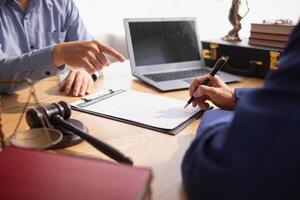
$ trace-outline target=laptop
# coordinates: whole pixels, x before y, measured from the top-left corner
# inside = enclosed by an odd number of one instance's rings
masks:
[[[202,51],[199,38],[197,33],[196,18],[132,18],[130,19],[124,19],[125,35],[130,62],[132,75],[162,91],[167,91],[171,90],[184,89],[189,87],[193,79],[201,75],[208,75],[212,68],[206,68],[201,53]],[[223,81],[228,82],[234,82],[239,81],[241,77],[220,71],[218,74]]]

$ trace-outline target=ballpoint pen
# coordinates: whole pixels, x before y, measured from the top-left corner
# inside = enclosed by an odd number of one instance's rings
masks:
[[[207,77],[201,84],[202,85],[207,85],[209,82],[215,75],[224,65],[228,60],[229,58],[225,56],[222,56],[222,57],[218,59],[209,75]],[[184,107],[185,108],[187,108],[190,103],[193,102],[193,101],[195,98],[193,95],[188,101]]]

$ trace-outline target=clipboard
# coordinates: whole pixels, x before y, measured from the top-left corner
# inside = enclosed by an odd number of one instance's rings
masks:
[[[187,109],[183,108],[186,102],[181,100],[148,93],[129,90],[117,89],[119,90],[110,90],[107,92],[101,92],[85,97],[78,101],[71,103],[71,106],[73,110],[79,111],[102,117],[122,122],[141,127],[168,134],[175,135],[190,124],[190,123],[199,118],[203,115],[204,111],[197,108],[192,108],[191,106]]]

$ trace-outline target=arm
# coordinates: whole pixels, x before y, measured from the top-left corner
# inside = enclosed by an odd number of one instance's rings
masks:
[[[203,121],[200,126],[196,138],[186,153],[182,165],[183,182],[189,197],[193,199],[291,199],[299,197],[298,179],[299,175],[299,132],[300,92],[299,87],[300,81],[299,77],[300,27],[298,26],[291,39],[281,59],[279,69],[268,77],[264,87],[247,94],[247,98],[240,98],[234,112],[213,110],[203,116]]]
[[[241,98],[250,93],[255,91],[257,89],[255,88],[237,88],[234,90],[236,101],[238,102]]]
[[[0,69],[1,71],[0,76],[0,80],[22,80],[26,78],[30,78],[31,80],[35,82],[42,79],[54,74],[60,69],[54,66],[53,61],[52,52],[53,46],[50,46],[43,49],[36,50],[19,56],[13,57],[7,57],[0,48]],[[0,93],[8,93],[13,91],[28,86],[23,84],[4,84],[6,85],[0,84]],[[1,43],[0,46],[1,48]]]
[[[0,64],[2,80],[14,80],[26,78],[31,78],[34,82],[57,72],[58,67],[66,64],[70,66],[81,66],[90,73],[93,73],[102,68],[109,63],[104,54],[110,54],[118,60],[120,61],[124,61],[124,57],[114,49],[97,41],[77,41],[75,42],[68,42],[48,47],[43,49],[37,50],[15,57],[6,57],[5,54],[0,55]],[[22,87],[18,85],[6,85],[0,89],[2,93],[11,92]]]
[[[90,94],[94,85],[93,82],[97,80],[100,75],[99,71],[95,72],[91,75],[83,69],[75,70],[71,68],[66,67],[62,74],[66,78],[61,80],[59,88],[60,92],[64,92],[68,95],[72,93],[75,96],[79,96],[77,95],[83,96],[86,94]],[[89,35],[79,14],[79,12],[76,6],[72,0],[67,0],[65,8],[66,18],[65,24],[66,36],[65,42],[75,41],[91,40],[94,38],[90,35]]]
[[[213,102],[214,104],[220,108],[227,110],[233,110],[235,106],[237,101],[241,98],[250,93],[256,90],[255,88],[244,88],[232,89],[228,86],[217,76],[216,76],[212,78],[207,86],[202,84],[207,78],[206,76],[202,76],[193,80],[193,81],[189,89],[190,96],[194,96],[193,106],[199,106],[200,108],[205,110],[208,109],[209,105],[206,101],[208,100]]]
[[[66,42],[75,41],[89,40],[93,40],[93,38],[88,32],[81,18],[80,17],[78,9],[75,4],[72,0],[68,0],[66,8],[67,17],[66,18],[66,24],[65,24],[67,32],[66,37]],[[91,75],[94,81],[98,79],[100,75],[99,71],[97,71]]]
[[[254,195],[252,199],[258,199],[255,195],[259,195],[260,190],[267,190],[268,187],[272,188],[271,183],[265,183],[257,182],[257,180],[266,178],[267,182],[276,176],[279,178],[278,174],[272,174],[272,166],[279,164],[279,161],[269,164],[264,163],[273,154],[275,160],[279,158],[275,153],[270,152],[274,147],[274,143],[287,125],[286,119],[291,118],[290,113],[295,113],[295,109],[298,99],[289,102],[291,106],[281,106],[287,102],[283,91],[271,96],[269,94],[272,90],[260,89],[239,100],[234,112],[230,111],[218,110],[209,111],[204,115],[196,137],[189,149],[186,153],[182,163],[182,173],[184,185],[188,194],[191,199],[240,199]],[[266,167],[267,172],[263,171],[263,166]],[[279,149],[284,146],[278,144]],[[269,177],[263,175],[270,173]]]
[[[248,96],[252,94],[256,89],[237,89],[233,90],[226,85],[223,81],[216,76],[210,82],[208,86],[200,85],[206,77],[200,77],[194,80],[190,88],[190,95],[195,97],[195,102],[193,102],[193,106],[197,105],[205,109],[206,104],[205,100],[210,100],[216,105],[227,110],[222,110],[218,109],[205,112],[197,132],[197,136],[186,153],[182,163],[182,170],[183,182],[189,197],[192,199],[208,199],[221,198],[228,191],[226,187],[228,184],[222,185],[223,179],[231,176],[234,177],[236,171],[230,168],[232,164],[231,159],[227,160],[228,158],[226,154],[227,146],[225,148],[224,144],[228,141],[226,137],[232,121],[235,115],[231,110],[236,109],[236,102],[238,104],[244,100],[248,100]],[[213,191],[217,189],[217,193]],[[247,98],[242,98],[246,96],[247,94]]]
[[[79,41],[67,42],[60,44],[55,44],[51,46],[20,55],[16,56],[9,56],[5,54],[4,48],[1,44],[0,40],[0,58],[1,80],[12,80],[28,78],[32,79],[33,81],[37,81],[52,75],[56,74],[57,69],[58,66],[62,66],[66,64],[73,67],[80,66],[90,73],[94,73],[98,70],[100,70],[105,66],[110,64],[105,54],[110,54],[118,60],[123,62],[124,57],[112,48],[97,41]],[[69,30],[66,33],[68,40],[83,39],[79,37],[80,34],[85,35],[85,30],[83,27],[82,22],[76,24],[71,20],[67,21],[63,26],[69,26]],[[0,88],[0,92],[5,93],[14,91],[23,87],[23,85],[2,85]],[[71,6],[72,1],[66,0],[64,6],[72,11],[72,8],[76,20],[76,15],[75,8]],[[75,28],[78,28],[78,32],[74,33]],[[87,34],[86,36],[81,36],[88,38]]]

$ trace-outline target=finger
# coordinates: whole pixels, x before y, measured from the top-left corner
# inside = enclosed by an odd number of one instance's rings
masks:
[[[110,66],[111,63],[108,59],[108,64],[107,62],[106,66]]]
[[[204,96],[204,94],[201,87],[199,85],[198,88],[196,88],[192,94],[192,96],[196,98],[200,98],[200,97]]]
[[[99,53],[96,54],[92,52],[88,52],[86,56],[88,61],[89,61],[89,64],[90,62],[95,70],[96,70],[103,67],[103,64],[98,60],[96,55]]]
[[[203,110],[207,110],[209,108],[209,104],[205,102],[201,102],[203,101],[199,102],[198,101],[198,106]]]
[[[215,87],[221,87],[225,85],[226,85],[224,81],[218,76],[216,76],[218,75],[214,76],[211,82],[211,85]]]
[[[97,58],[103,65],[104,66],[108,66],[110,63],[106,56],[101,52],[100,52],[96,55],[97,57]]]
[[[79,96],[84,96],[86,93],[88,85],[89,79],[86,77],[84,77],[82,81],[81,87],[79,92]]]
[[[193,80],[191,86],[190,84],[189,90],[190,96],[193,96],[194,91],[195,91],[199,84],[197,78]]]
[[[96,72],[96,68],[94,68],[94,67],[90,62],[88,59],[86,59],[83,61],[84,67],[87,71],[87,72],[91,74],[95,72]]]
[[[74,82],[73,94],[74,96],[78,96],[78,95],[80,91],[81,86],[83,81],[83,74],[81,73],[77,73],[77,75]]]
[[[196,107],[199,103],[200,102],[204,103],[207,99],[206,99],[204,95],[203,97],[197,98],[196,97],[193,101],[193,107]]]
[[[91,80],[88,82],[88,86],[86,92],[88,94],[90,94],[92,92],[93,84],[94,86],[94,82],[95,81]]]
[[[205,76],[200,76],[196,78],[196,82],[198,85],[203,83],[207,78],[206,74]]]
[[[96,44],[92,42],[91,45],[90,45],[87,47],[89,51],[93,52],[94,55],[95,53],[95,55],[99,53],[100,52],[97,44]]]
[[[64,92],[65,90],[66,84],[66,80],[62,80],[64,81],[60,82],[59,86],[59,90],[60,92]]]
[[[195,100],[192,102],[192,106],[195,107],[196,107],[197,103],[197,100]]]
[[[203,101],[207,101],[207,100],[211,101],[211,98],[209,96],[205,95],[202,97],[201,97]]]
[[[103,44],[98,41],[95,41],[98,46],[99,49],[107,54],[111,55],[112,56],[118,60],[118,61],[123,62],[125,60],[124,56],[111,47],[108,46]]]
[[[99,61],[100,60],[96,58],[92,60],[90,60],[90,61],[92,65],[97,69],[95,70],[101,70],[104,66],[104,64],[103,63]]]
[[[193,96],[197,98],[197,97],[201,97],[205,95],[209,96],[210,98],[215,95],[216,95],[217,91],[216,93],[216,88],[208,86],[202,85],[201,84],[195,92],[194,92]]]
[[[223,80],[217,75],[216,75],[212,78],[217,82],[223,82]]]
[[[190,96],[192,96],[195,91],[198,87],[198,86],[202,84],[203,82],[207,77],[205,76],[201,76],[196,78],[195,78],[192,83],[189,89]]]
[[[67,78],[66,77],[65,92],[68,96],[69,95],[71,90],[73,86],[74,80],[76,76],[76,74],[77,72],[73,70],[71,71],[70,72]]]
[[[192,83],[189,88],[189,95],[192,96],[194,92],[195,88],[195,84],[193,83]],[[194,82],[194,81],[193,80],[193,82]]]
[[[206,109],[204,110],[208,110],[210,107],[210,105],[209,104],[205,102]]]

